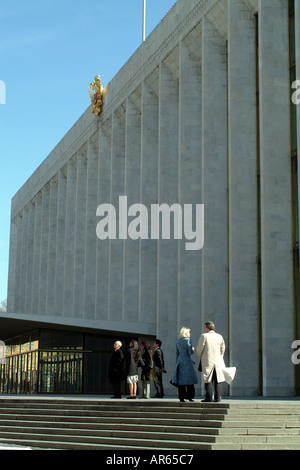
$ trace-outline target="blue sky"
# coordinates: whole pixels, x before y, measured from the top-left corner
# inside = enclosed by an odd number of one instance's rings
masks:
[[[14,195],[88,107],[90,105],[88,89],[96,74],[100,74],[104,88],[139,46],[142,39],[142,10],[143,0],[62,0],[0,0],[0,80],[4,82],[6,87],[6,104],[0,104],[0,159],[1,163],[0,212],[1,227],[0,236],[0,302],[7,298],[7,288],[11,200]],[[146,34],[148,35],[176,2],[175,0],[147,0],[147,11]]]

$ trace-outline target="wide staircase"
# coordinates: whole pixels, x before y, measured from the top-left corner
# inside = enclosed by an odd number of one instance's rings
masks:
[[[176,400],[114,400],[87,398],[74,398],[6,397],[0,399],[0,449],[6,446],[26,446],[33,449],[92,450],[167,450],[171,451],[188,450],[192,451],[201,450],[300,450],[300,404],[298,400],[285,401],[225,400],[220,403],[202,403],[200,400],[192,403],[180,403]]]

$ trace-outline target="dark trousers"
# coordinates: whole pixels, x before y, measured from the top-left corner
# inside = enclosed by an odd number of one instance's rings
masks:
[[[179,385],[178,388],[178,392],[179,400],[181,401],[185,399],[192,400],[195,396],[195,389],[194,385]]]
[[[215,369],[212,376],[212,380],[210,383],[206,383],[205,386],[206,394],[205,401],[212,401],[213,393],[214,395],[214,401],[217,401],[221,399],[222,387],[222,383],[217,383],[217,377]]]
[[[155,387],[156,391],[156,395],[155,396],[159,398],[163,398],[164,394],[164,392],[162,380],[162,373],[160,369],[159,368],[155,368],[156,372],[156,378],[154,382]]]
[[[115,381],[117,382],[112,382],[113,394],[114,397],[117,398],[121,398],[121,382],[119,381]]]

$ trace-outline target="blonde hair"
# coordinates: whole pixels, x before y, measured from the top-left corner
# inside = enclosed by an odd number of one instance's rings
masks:
[[[190,328],[182,327],[180,331],[180,338],[183,338],[187,336],[187,332],[188,333],[192,330],[188,329]]]

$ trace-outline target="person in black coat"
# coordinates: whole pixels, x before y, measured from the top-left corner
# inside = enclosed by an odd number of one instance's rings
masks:
[[[154,383],[156,390],[156,394],[153,398],[163,398],[164,396],[164,392],[162,380],[162,375],[165,371],[164,357],[163,352],[160,347],[161,347],[162,342],[158,339],[156,339],[153,344],[154,351],[153,356],[153,361],[155,365],[156,378],[155,379]]]
[[[123,351],[120,349],[123,344],[119,341],[114,342],[114,352],[111,358],[108,371],[108,378],[112,384],[113,390],[113,398],[121,398],[121,383],[125,378],[123,369],[124,357]]]

